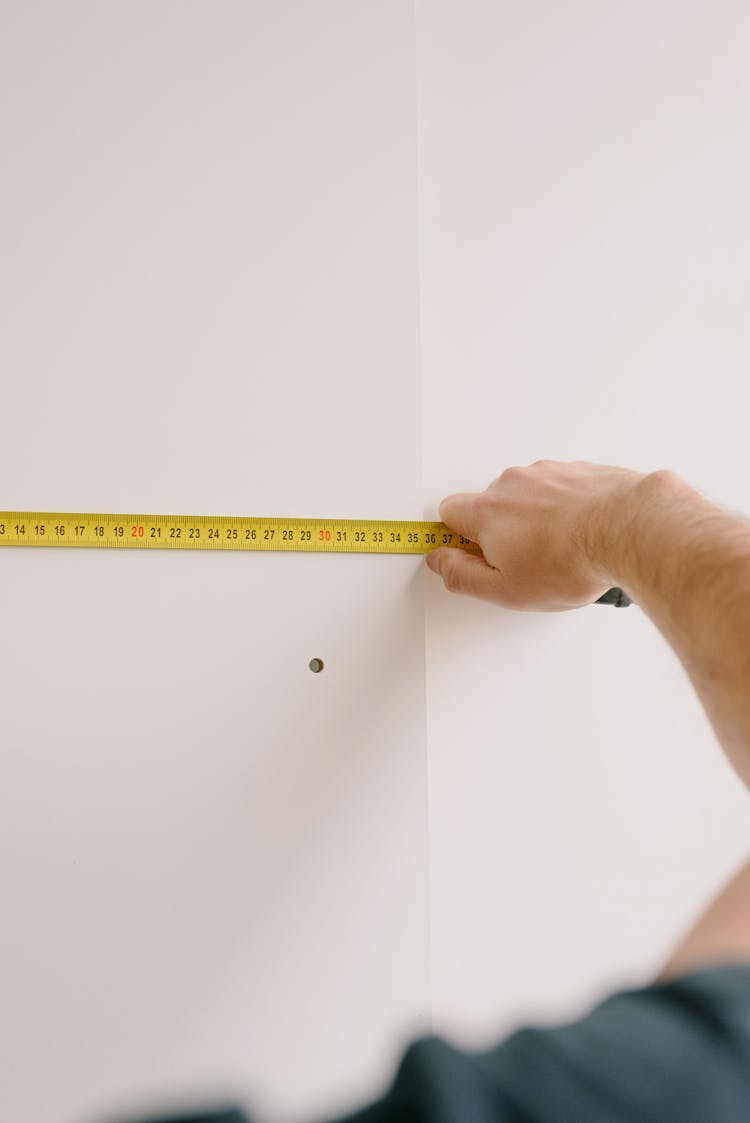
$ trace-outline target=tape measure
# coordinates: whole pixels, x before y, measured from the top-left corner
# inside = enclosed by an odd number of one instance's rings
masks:
[[[482,552],[477,544],[452,532],[441,522],[299,518],[31,512],[0,512],[0,545],[53,547],[146,548],[271,551],[335,552],[422,554],[439,546],[460,546],[472,552]]]
[[[480,545],[452,531],[442,522],[305,518],[123,514],[15,511],[0,512],[0,546],[17,546],[55,548],[181,549],[399,554],[423,554],[442,546],[458,547],[478,555],[482,553]],[[611,603],[619,607],[631,602],[620,589],[608,591],[597,603]]]

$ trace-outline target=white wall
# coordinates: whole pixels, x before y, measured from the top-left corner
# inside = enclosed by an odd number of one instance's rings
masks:
[[[405,557],[20,551],[1,551],[0,1006],[0,1118],[30,1123],[72,1123],[219,1094],[242,1097],[264,1120],[332,1111],[381,1088],[404,1039],[428,1024],[429,972],[422,560]],[[417,518],[421,508],[419,415],[414,26],[411,6],[400,3],[99,2],[3,4],[0,44],[2,167],[0,178],[0,369],[2,373],[1,508]],[[307,669],[314,655],[326,661],[321,675]]]
[[[513,2],[418,0],[420,232],[425,518],[436,517],[438,500],[450,492],[483,490],[505,467],[541,459],[587,459],[648,470],[670,466],[718,501],[750,513],[747,433],[750,332],[747,310],[750,252],[749,9],[743,2]],[[446,594],[438,577],[429,576],[427,600],[427,697],[430,768],[434,1026],[467,1041],[491,1039],[521,1017],[572,1014],[611,986],[647,981],[705,900],[748,851],[747,802],[674,655],[640,610],[594,607],[560,617],[514,614]]]

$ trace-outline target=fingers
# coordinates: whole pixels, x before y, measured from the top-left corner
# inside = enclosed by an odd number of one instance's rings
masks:
[[[500,583],[502,579],[497,569],[489,565],[484,558],[455,547],[442,547],[429,553],[426,559],[428,565],[442,577],[446,588],[450,591],[500,603],[501,599]]]
[[[469,539],[473,542],[478,542],[479,528],[478,512],[475,505],[476,493],[459,493],[445,497],[441,502],[439,508],[440,518],[450,530]]]

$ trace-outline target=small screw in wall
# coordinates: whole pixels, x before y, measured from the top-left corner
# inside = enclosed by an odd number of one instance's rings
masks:
[[[310,660],[309,669],[315,673],[318,673],[324,669],[324,663],[322,659],[318,658],[314,658]]]

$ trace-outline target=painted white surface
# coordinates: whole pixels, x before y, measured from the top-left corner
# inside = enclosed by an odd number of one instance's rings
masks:
[[[399,557],[6,551],[0,553],[2,736],[0,792],[0,1118],[35,1123],[69,1123],[234,1094],[265,1120],[334,1112],[380,1090],[404,1041],[430,1016],[422,561]],[[414,28],[411,7],[402,3],[92,2],[3,4],[0,44],[2,165],[0,184],[2,426],[0,488],[4,508],[402,517],[420,516]],[[323,674],[308,671],[313,655],[326,660]]]
[[[483,490],[507,466],[546,458],[621,463],[644,471],[670,466],[718,501],[750,513],[747,437],[749,382],[750,146],[748,142],[750,9],[743,3],[495,2],[418,0],[420,204],[426,518],[446,493]],[[597,607],[561,615],[512,614],[445,593],[437,577],[428,576],[427,685],[435,1028],[467,1042],[492,1040],[520,1018],[571,1015],[613,986],[648,981],[695,913],[748,850],[747,798],[717,748],[707,720],[673,654],[640,610]]]

